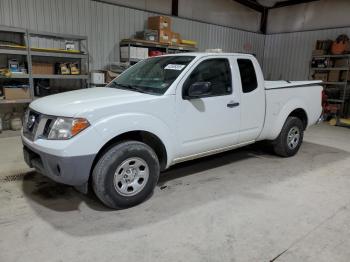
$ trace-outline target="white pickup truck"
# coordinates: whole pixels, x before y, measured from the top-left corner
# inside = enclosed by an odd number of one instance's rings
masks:
[[[262,140],[270,140],[277,155],[285,157],[293,156],[298,151],[303,139],[303,132],[307,127],[316,123],[321,115],[321,96],[322,88],[317,81],[291,82],[286,81],[264,82],[262,71],[256,59],[251,55],[235,53],[187,53],[183,54],[161,56],[147,59],[139,62],[127,70],[106,87],[100,88],[91,88],[54,95],[39,99],[31,103],[26,114],[22,136],[25,160],[30,167],[58,182],[74,186],[85,193],[90,183],[98,198],[106,205],[112,208],[124,208],[138,204],[148,197],[156,186],[160,171],[164,170],[177,163],[244,146]]]

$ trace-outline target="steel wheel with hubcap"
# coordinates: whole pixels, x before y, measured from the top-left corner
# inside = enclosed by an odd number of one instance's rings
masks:
[[[292,150],[296,148],[298,146],[300,137],[300,131],[298,127],[297,126],[293,126],[288,133],[287,141],[288,147]]]
[[[120,195],[125,196],[133,196],[140,192],[144,187],[148,180],[149,174],[149,168],[147,164],[143,159],[134,157],[135,158],[129,158],[127,159],[119,165],[114,175],[114,186],[116,190]]]

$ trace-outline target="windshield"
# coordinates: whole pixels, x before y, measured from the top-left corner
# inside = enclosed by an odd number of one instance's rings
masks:
[[[108,87],[123,89],[152,94],[164,94],[166,91],[190,62],[194,59],[194,56],[162,56],[160,57],[156,57],[143,60],[134,65],[109,84]]]

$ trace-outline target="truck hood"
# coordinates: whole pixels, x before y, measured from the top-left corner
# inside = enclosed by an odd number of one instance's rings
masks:
[[[30,108],[40,113],[48,115],[70,117],[79,116],[83,116],[87,113],[103,107],[114,106],[134,102],[153,99],[159,96],[152,95],[131,91],[112,88],[98,87],[96,88],[90,88],[62,93],[41,98],[34,101],[30,104]]]

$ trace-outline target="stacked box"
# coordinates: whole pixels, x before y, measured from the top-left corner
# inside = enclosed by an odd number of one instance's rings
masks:
[[[35,74],[41,74],[50,75],[54,74],[55,68],[55,67],[53,63],[37,62],[32,62],[32,73]]]
[[[157,30],[158,34],[158,41],[161,43],[171,44],[176,45],[180,44],[181,40],[181,37],[179,33],[173,32],[172,33],[171,26],[171,19],[170,17],[162,16],[156,16],[154,17],[149,17],[148,20],[148,29],[151,30]]]
[[[162,43],[170,43],[171,41],[171,35],[172,35],[171,31],[167,30],[164,30],[162,29],[158,31],[159,33],[159,42]]]
[[[24,85],[22,86],[4,86],[3,89],[4,95],[6,100],[27,99],[31,98],[30,97],[30,92],[29,87],[28,85]]]
[[[135,47],[131,46],[130,49],[130,59],[143,59],[148,58],[148,48],[139,47]],[[123,46],[125,47],[121,47],[121,59],[124,59],[128,60],[129,59],[128,48],[127,46]]]
[[[328,80],[328,73],[326,72],[318,72],[313,75],[314,80],[321,80],[327,82]]]
[[[147,29],[143,31],[141,31],[136,33],[136,38],[139,39],[150,41],[153,41],[158,42],[158,30],[153,30]]]
[[[171,31],[171,19],[170,17],[162,16],[156,16],[152,17],[149,17],[148,20],[148,29],[157,30],[164,30]]]
[[[172,32],[171,37],[171,44],[176,45],[180,44],[181,42],[181,38],[179,33]]]
[[[331,82],[338,82],[340,78],[340,72],[342,71],[336,70],[332,70],[334,71],[330,71],[328,75],[328,81]]]

